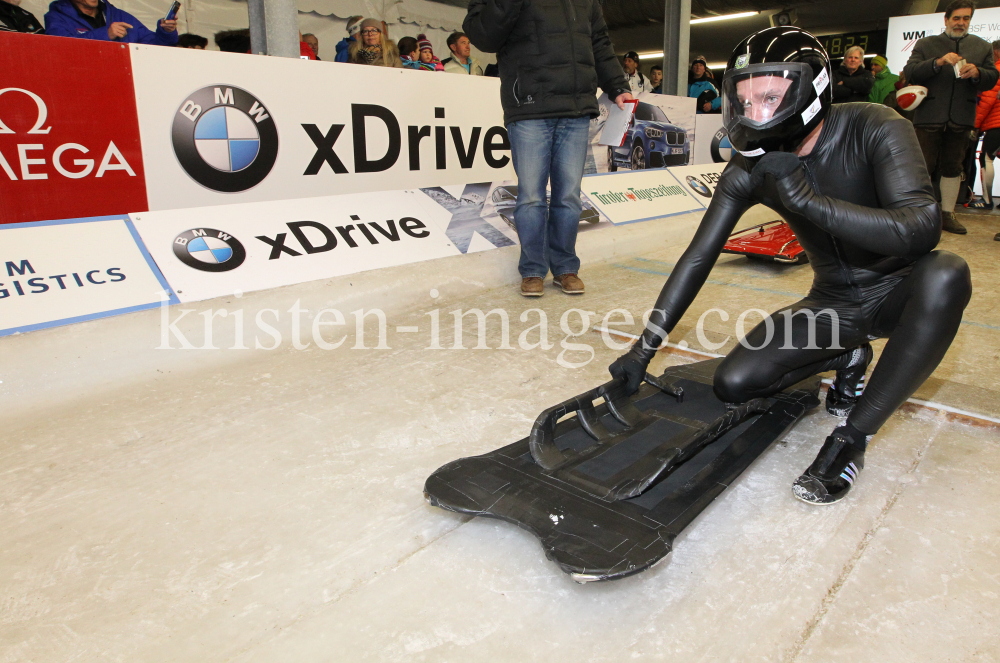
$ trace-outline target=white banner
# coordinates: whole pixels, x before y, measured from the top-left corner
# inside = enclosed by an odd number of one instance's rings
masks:
[[[503,126],[498,79],[376,67],[141,46],[130,46],[150,210],[286,199],[512,179],[508,137]]]
[[[177,299],[168,294],[168,286],[143,248],[127,218],[123,216],[0,225],[0,241],[4,250],[0,287],[0,309],[3,321],[0,336],[77,322],[159,306],[162,301],[176,303]]]
[[[694,192],[680,184],[671,173],[674,169],[662,169],[584,176],[581,188],[592,204],[614,224],[618,225],[689,212],[702,210],[706,207]]]
[[[894,17],[889,19],[887,46],[887,58],[889,67],[893,73],[899,74],[908,61],[915,43],[922,38],[939,34],[945,30],[944,13]],[[1000,39],[1000,8],[984,8],[975,10],[968,33],[990,42]]]

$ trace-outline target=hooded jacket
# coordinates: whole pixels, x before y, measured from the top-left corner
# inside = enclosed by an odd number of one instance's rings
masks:
[[[914,126],[951,124],[970,128],[975,126],[977,92],[984,92],[992,89],[1000,77],[994,65],[991,44],[976,36],[968,35],[956,40],[943,33],[920,39],[914,46],[910,59],[904,69],[905,78],[911,84],[928,87],[928,95],[914,111]],[[957,53],[969,63],[977,66],[979,70],[979,81],[956,78],[953,67],[946,64],[935,71],[935,60],[951,52]]]
[[[338,42],[335,47],[336,52],[335,61],[345,63],[349,61],[349,45],[355,41],[354,37],[347,37]]]
[[[116,22],[122,22],[132,25],[124,37],[113,41],[120,43],[137,43],[167,46],[175,46],[179,39],[178,31],[170,32],[163,31],[158,25],[156,31],[151,31],[132,15],[115,7],[105,0],[100,0],[99,9],[104,12],[105,24],[95,29],[80,14],[70,0],[55,0],[50,4],[49,10],[44,16],[46,35],[73,37],[104,41],[112,41],[108,34],[108,26]]]
[[[976,128],[982,131],[988,131],[994,129],[1000,128],[1000,104],[997,103],[997,97],[1000,92],[1000,81],[994,88],[981,94],[977,104],[976,115]]]
[[[721,106],[721,98],[715,85],[709,77],[703,75],[700,79],[693,79],[689,86],[689,97],[698,98],[706,92],[713,92],[715,95],[711,102],[711,112],[718,112]],[[701,115],[705,113],[701,105],[697,106],[696,113]]]
[[[617,59],[598,0],[550,0],[546,2],[521,0],[471,0],[462,28],[472,43],[483,52],[496,53],[501,82],[501,98],[505,123],[528,119],[595,117],[600,114],[596,93],[599,84],[611,100],[629,90],[622,67]]]
[[[887,96],[891,93],[895,91],[895,83],[899,80],[899,76],[892,73],[888,65],[884,65],[882,71],[878,74],[874,76],[874,84],[868,98],[869,102],[874,103],[883,104]]]

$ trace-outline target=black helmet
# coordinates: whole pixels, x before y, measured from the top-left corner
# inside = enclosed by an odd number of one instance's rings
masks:
[[[735,149],[746,157],[755,158],[772,151],[793,151],[822,121],[832,103],[831,73],[828,54],[818,40],[809,33],[794,27],[774,27],[753,34],[738,45],[732,55],[723,79],[723,119],[729,138]]]

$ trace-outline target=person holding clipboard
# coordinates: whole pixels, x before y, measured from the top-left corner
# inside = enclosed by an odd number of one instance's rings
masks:
[[[569,294],[584,294],[584,285],[578,274],[580,262],[574,251],[582,206],[580,191],[588,144],[590,119],[600,114],[596,93],[598,85],[621,108],[633,97],[614,50],[598,0],[567,0],[553,4],[533,3],[522,0],[471,0],[462,28],[474,46],[484,52],[497,53],[501,87],[501,101],[519,187],[514,219],[521,246],[519,265],[522,295],[532,297],[542,296],[544,279],[551,270],[554,285]],[[546,187],[551,180],[551,202],[547,201]]]
[[[171,2],[163,19],[159,20],[155,31],[151,31],[132,15],[112,5],[106,0],[54,0],[44,18],[46,34],[96,40],[169,46],[175,46],[179,38],[177,30],[177,12],[180,8],[180,2]]]

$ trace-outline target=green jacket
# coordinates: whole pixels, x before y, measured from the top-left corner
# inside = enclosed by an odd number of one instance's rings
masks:
[[[868,102],[882,104],[887,96],[894,91],[895,83],[899,80],[899,76],[892,73],[887,65],[879,74],[875,76],[875,82],[868,99]]]

